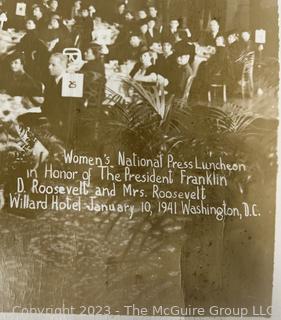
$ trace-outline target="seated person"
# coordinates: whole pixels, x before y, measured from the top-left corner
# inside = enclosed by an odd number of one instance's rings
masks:
[[[231,76],[231,82],[233,87],[237,85],[237,84],[241,79],[243,67],[243,63],[239,60],[241,60],[242,51],[241,53],[241,46],[239,42],[239,38],[238,34],[234,31],[230,31],[227,38],[228,42],[226,47],[229,73]]]
[[[140,37],[142,42],[144,46],[148,47],[149,46],[148,35],[148,26],[146,20],[142,21],[142,22],[139,27],[139,37]]]
[[[86,62],[86,63],[81,70],[83,72],[94,72],[98,73],[104,77],[105,77],[105,68],[103,60],[101,56],[101,46],[100,46],[96,44],[92,44],[85,50],[84,54],[84,58]]]
[[[193,37],[192,39],[192,34],[189,27],[188,27],[186,22],[186,18],[182,17],[177,21],[179,21],[179,25],[178,29],[179,35],[182,41],[188,42],[192,42],[195,41]]]
[[[178,42],[174,45],[175,52],[180,52],[184,51],[185,52],[189,55],[190,55],[190,59],[189,62],[191,66],[193,62],[195,57],[196,51],[195,45],[193,44],[188,43],[186,40],[182,40]]]
[[[75,0],[72,8],[71,9],[71,18],[73,19],[77,19],[75,18],[81,17],[82,6],[80,5],[82,5],[82,1],[80,0]]]
[[[239,35],[233,30],[231,31],[229,31],[227,38],[227,49],[229,57],[232,62],[236,62],[239,58],[241,53],[241,49],[239,41]]]
[[[44,97],[45,97],[45,101],[42,107],[43,114],[48,120],[51,126],[51,130],[56,136],[69,143],[73,140],[73,136],[74,122],[77,115],[76,113],[79,112],[79,108],[77,108],[77,98],[62,97],[62,80],[67,71],[68,64],[68,60],[67,56],[60,53],[55,53],[51,55],[49,62],[49,78],[46,82],[45,87],[46,87]]]
[[[36,25],[36,29],[40,31],[43,29],[46,23],[46,17],[44,16],[44,12],[42,7],[40,5],[36,4],[35,3],[32,7],[32,19],[35,21]]]
[[[211,47],[213,52],[208,58],[199,65],[192,87],[191,98],[196,101],[199,100],[206,100],[210,84],[229,80],[226,75],[228,72],[228,64],[227,53],[224,38],[223,36],[217,36],[215,39],[215,47]]]
[[[35,78],[40,80],[44,79],[45,73],[47,71],[48,55],[49,57],[48,51],[46,47],[39,38],[39,34],[37,29],[37,25],[35,23],[31,18],[26,21],[26,33],[24,36],[16,46],[17,51],[24,52],[25,64],[25,69],[29,74]]]
[[[141,54],[140,61],[141,62],[136,63],[136,64],[130,73],[130,75],[134,80],[149,84],[154,83],[158,83],[164,85],[162,86],[167,86],[168,84],[168,80],[163,77],[162,75],[158,74],[155,72],[155,68],[153,64],[153,58],[150,52],[149,51],[145,51]]]
[[[141,39],[138,35],[132,35],[129,40],[129,47],[127,48],[123,48],[122,52],[120,52],[121,55],[119,60],[121,63],[128,60],[138,61],[143,49],[144,45],[144,44]]]
[[[173,67],[175,64],[175,59],[173,47],[170,41],[166,40],[165,39],[162,46],[163,54],[159,55],[156,63],[156,67],[157,73],[161,74],[162,76],[170,81],[173,76]]]
[[[59,3],[58,0],[50,0],[49,3],[49,9],[52,15],[53,14],[57,14],[58,12],[59,7]]]
[[[62,51],[65,47],[71,47],[72,44],[71,39],[69,32],[66,27],[65,27],[61,21],[61,18],[57,15],[55,15],[50,18],[49,22],[45,28],[40,34],[40,38],[46,46],[49,52],[58,52]]]
[[[96,11],[96,9],[94,5],[95,4],[90,3],[88,6],[88,8],[89,14],[92,19],[94,19]]]
[[[162,22],[158,15],[158,11],[156,7],[152,5],[148,7],[148,14],[149,18],[153,18],[156,22],[156,28],[160,33],[162,30]]]
[[[214,18],[209,22],[208,29],[208,30],[203,32],[200,36],[198,41],[199,45],[204,46],[211,46],[215,47],[216,45],[216,38],[220,36],[222,36],[222,34],[220,31],[220,26],[219,21],[215,18]]]
[[[80,41],[79,45],[82,50],[86,48],[88,44],[92,41],[93,21],[88,10],[88,9],[83,7],[81,12],[81,16],[80,17],[76,17],[76,23],[75,28],[79,35],[79,39]]]
[[[105,73],[105,68],[103,60],[100,53],[101,49],[101,46],[94,44],[88,47],[84,53],[84,58],[87,62],[80,71],[85,74],[84,83],[84,97],[86,100],[86,106],[96,106],[101,104],[105,97],[105,86],[106,82]]]
[[[21,96],[26,97],[30,99],[31,103],[37,105],[43,102],[42,97],[42,84],[34,79],[25,71],[24,66],[24,57],[23,53],[19,52],[15,52],[10,56],[8,57],[9,65],[9,71],[5,72],[3,77],[0,82],[0,89],[6,93],[11,96]]]
[[[155,19],[157,18],[158,14],[158,12],[155,6],[151,5],[148,7],[148,13],[149,17],[151,17]]]
[[[251,33],[248,31],[244,31],[241,33],[240,44],[242,54],[246,54],[255,50],[255,46],[251,38]]]
[[[137,33],[137,30],[133,16],[129,11],[125,13],[125,21],[124,25],[120,26],[119,27],[119,31],[120,31],[114,44],[110,47],[109,60],[114,60],[116,59],[122,62],[127,53],[128,55],[127,48],[129,40],[132,35]]]
[[[142,9],[138,11],[136,17],[137,20],[140,24],[147,19],[147,14],[145,10]]]
[[[156,66],[159,57],[163,55],[163,51],[161,42],[154,42],[150,45],[149,49],[153,54],[155,58],[155,63],[154,63]]]
[[[41,0],[43,9],[47,11],[48,9],[49,11],[49,0]]]
[[[209,84],[214,83],[227,83],[228,81],[228,65],[226,47],[225,48],[224,38],[221,36],[216,38],[216,50],[215,54],[211,56],[209,60],[206,63],[207,79]]]
[[[159,42],[161,38],[161,33],[157,30],[156,25],[156,20],[152,18],[149,18],[148,21],[147,25],[148,27],[148,32],[147,30],[146,36],[147,42],[149,46],[154,42]]]
[[[192,68],[191,67],[189,63],[190,59],[190,55],[187,50],[186,52],[183,48],[183,50],[176,52],[175,57],[176,55],[176,62],[177,64],[175,68],[173,69],[174,75],[170,84],[168,88],[170,94],[174,94],[176,98],[182,99],[187,93],[186,91],[187,87],[188,81],[193,74]]]
[[[124,18],[125,18],[124,29],[126,34],[130,34],[136,32],[136,22],[133,15],[131,11],[126,11]]]
[[[124,3],[120,3],[117,8],[117,14],[115,22],[116,23],[121,26],[123,26],[125,24],[125,20],[126,4]]]
[[[169,25],[168,30],[164,30],[163,33],[164,37],[167,41],[173,45],[177,42],[181,40],[180,36],[179,25],[179,21],[176,19],[172,19],[169,23]]]

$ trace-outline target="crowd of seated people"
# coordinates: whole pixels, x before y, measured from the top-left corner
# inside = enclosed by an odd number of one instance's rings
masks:
[[[118,29],[119,33],[115,43],[110,45],[108,55],[104,55],[99,44],[94,43],[93,32],[97,26],[103,19],[96,10],[95,1],[74,0],[69,16],[65,16],[58,0],[38,0],[37,3],[27,3],[25,16],[17,20],[13,20],[7,11],[8,22],[4,25],[4,30],[14,28],[18,31],[24,29],[24,35],[14,49],[14,53],[1,61],[2,72],[0,78],[0,91],[5,92],[13,96],[18,95],[30,97],[43,97],[35,101],[42,101],[42,110],[57,131],[63,132],[62,128],[68,126],[71,121],[67,118],[67,99],[61,96],[61,83],[63,75],[67,72],[68,62],[62,51],[66,48],[79,48],[82,52],[85,64],[79,71],[85,75],[85,88],[88,82],[94,85],[96,80],[100,81],[104,97],[106,79],[105,64],[111,60],[117,60],[120,66],[130,60],[132,67],[128,74],[131,78],[142,83],[159,84],[165,88],[165,93],[176,98],[186,97],[187,84],[191,83],[191,99],[206,99],[208,86],[215,81],[224,81],[228,86],[230,95],[234,94],[240,83],[244,60],[240,58],[255,50],[254,44],[251,33],[247,30],[238,31],[234,30],[224,34],[217,19],[211,19],[208,30],[201,32],[199,38],[195,39],[184,20],[174,18],[165,24],[158,11],[156,6],[149,6],[136,12],[130,11],[127,6],[127,2],[119,4],[116,8],[116,13],[114,21],[109,21]],[[5,12],[5,7],[1,7],[1,12]]]

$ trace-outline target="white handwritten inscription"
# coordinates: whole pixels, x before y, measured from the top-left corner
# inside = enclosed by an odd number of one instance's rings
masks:
[[[153,158],[142,157],[135,153],[129,154],[121,151],[113,158],[106,154],[97,157],[77,154],[72,150],[64,152],[65,169],[55,168],[52,163],[46,163],[41,178],[35,168],[27,170],[26,177],[18,177],[16,193],[10,193],[10,207],[34,210],[73,211],[86,211],[94,214],[115,212],[127,214],[131,219],[136,214],[180,214],[184,216],[203,215],[214,216],[219,222],[230,216],[239,219],[253,217],[259,217],[261,214],[256,204],[247,203],[245,199],[238,205],[234,206],[222,197],[214,199],[214,194],[223,195],[228,188],[239,181],[239,176],[247,172],[247,166],[243,163],[229,162],[221,157],[217,159],[202,160],[197,157],[179,162],[172,154],[160,154]],[[31,184],[24,183],[26,178],[31,179]]]

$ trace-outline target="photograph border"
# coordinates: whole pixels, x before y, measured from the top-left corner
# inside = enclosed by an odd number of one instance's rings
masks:
[[[278,162],[276,198],[275,225],[274,271],[273,278],[272,310],[273,312],[271,319],[278,320],[281,318],[281,167],[280,169],[281,164],[280,160],[281,156],[281,132],[280,123],[281,101],[281,87],[280,83],[281,75],[281,70],[279,66],[279,81],[278,118],[278,137],[277,148]],[[0,320],[41,320],[45,319],[52,320],[75,320],[90,319],[105,320],[117,319],[122,320],[139,319],[148,320],[146,319],[160,320],[164,318],[168,320],[194,319],[198,319],[202,320],[207,319],[221,319],[221,317],[177,317],[139,316],[99,315],[93,315],[89,316],[85,315],[41,314],[30,314],[8,313],[0,313]],[[279,39],[279,65],[281,60],[281,48],[280,44],[281,34],[281,27],[280,29],[281,21],[281,0],[277,0],[278,6]],[[247,317],[247,319],[270,319],[264,317]],[[239,317],[224,317],[230,319],[242,319]]]

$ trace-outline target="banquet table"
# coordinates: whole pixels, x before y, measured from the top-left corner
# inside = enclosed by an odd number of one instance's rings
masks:
[[[109,63],[105,64],[106,85],[107,89],[106,91],[106,95],[109,96],[115,93],[120,95],[124,98],[128,97],[127,96],[127,93],[124,84],[123,80],[129,78],[130,71],[131,71],[135,63],[136,62],[130,61],[129,61],[121,65],[118,64],[118,61],[112,59]]]

